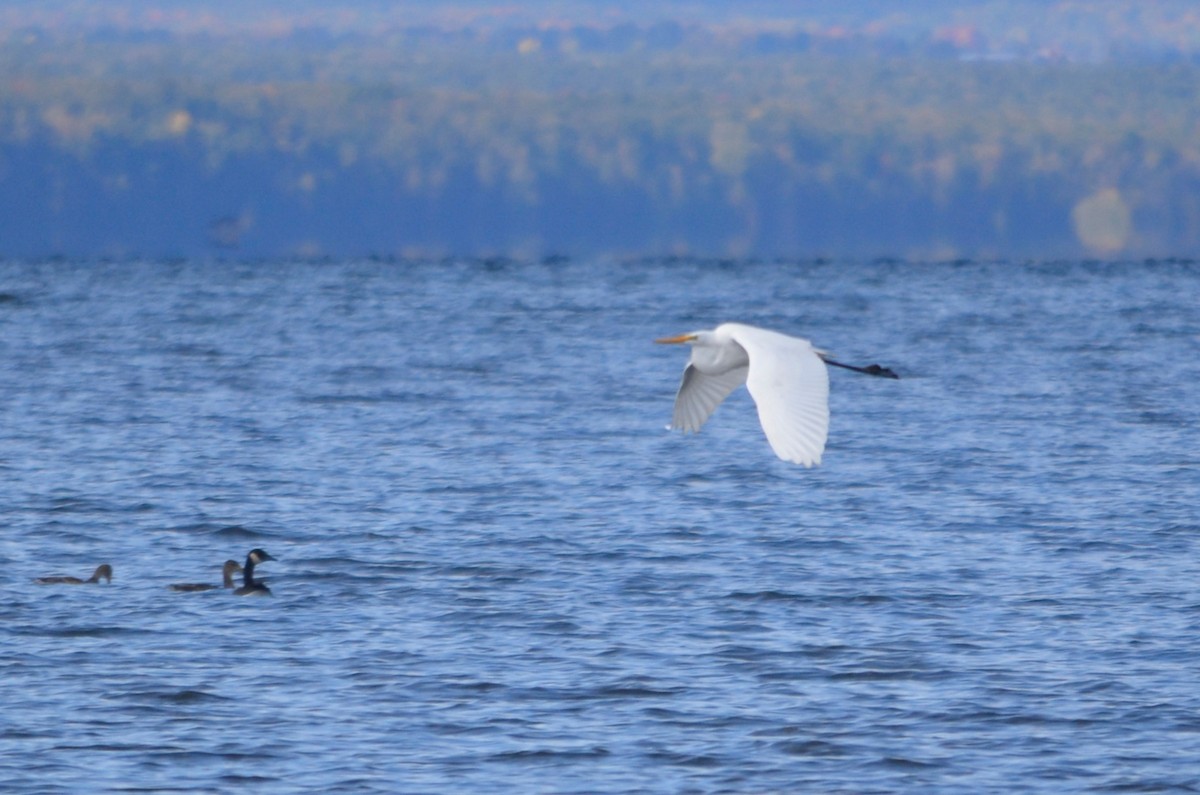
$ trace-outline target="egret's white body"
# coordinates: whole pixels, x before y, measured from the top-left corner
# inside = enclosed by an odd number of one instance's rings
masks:
[[[717,407],[735,388],[744,383],[756,404],[761,426],[773,450],[780,459],[810,467],[820,463],[827,437],[829,424],[827,367],[820,352],[807,340],[743,324],[725,323],[710,331],[697,331],[656,341],[662,343],[689,343],[693,348],[676,397],[671,427],[688,432],[697,432]]]

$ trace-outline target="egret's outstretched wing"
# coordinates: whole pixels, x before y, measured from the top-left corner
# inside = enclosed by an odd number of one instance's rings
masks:
[[[675,401],[671,427],[688,432],[697,432],[720,403],[737,387],[746,382],[748,367],[738,367],[718,375],[703,374],[689,362],[685,370]]]
[[[747,351],[750,362],[747,378],[747,387],[757,406],[760,422],[771,447],[779,458],[809,467],[820,463],[828,432],[829,421],[827,368],[811,344],[805,340],[754,327],[730,324],[732,337]]]

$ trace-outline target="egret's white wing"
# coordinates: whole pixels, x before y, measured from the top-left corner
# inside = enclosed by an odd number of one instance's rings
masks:
[[[828,400],[828,375],[826,366],[809,341],[754,327],[730,324],[733,337],[747,352],[750,362],[747,378],[747,387],[757,406],[760,422],[771,447],[779,458],[808,467],[820,463],[828,432],[829,421]]]
[[[705,374],[689,363],[686,368],[675,401],[671,428],[692,432],[698,431],[711,415],[718,405],[737,387],[746,382],[748,367],[738,367],[718,375]]]

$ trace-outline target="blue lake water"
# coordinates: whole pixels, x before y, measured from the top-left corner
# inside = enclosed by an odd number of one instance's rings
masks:
[[[1200,787],[1200,267],[1190,263],[943,264],[650,260],[632,262],[0,263],[0,791],[16,794],[124,790],[190,792],[1188,792]],[[697,436],[665,431],[687,351],[651,341],[733,319],[806,337],[843,360],[893,366],[899,382],[831,372],[831,435],[821,468],[806,470],[773,457],[744,389],[734,394]],[[220,581],[220,564],[260,546],[278,559],[259,568],[275,594],[267,600],[169,592],[172,581]],[[35,586],[41,574],[87,575],[102,561],[115,567],[111,586]]]

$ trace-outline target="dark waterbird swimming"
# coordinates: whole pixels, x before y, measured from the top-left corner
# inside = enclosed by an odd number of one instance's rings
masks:
[[[224,589],[232,589],[235,585],[234,576],[242,571],[242,567],[234,560],[227,560],[223,565],[222,571],[223,577],[223,585],[217,585],[206,583],[175,583],[168,586],[171,590],[181,592],[192,592]]]
[[[98,566],[92,576],[86,580],[71,576],[52,576],[37,578],[35,582],[42,585],[57,584],[94,584],[99,583],[102,578],[108,583],[111,583],[112,577],[112,568],[108,563]]]
[[[275,559],[262,549],[255,548],[248,554],[243,569],[243,585],[234,591],[234,595],[245,596],[263,596],[270,595],[271,591],[264,582],[255,580],[253,576],[256,564]]]

